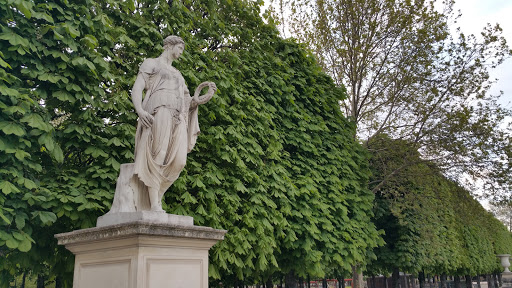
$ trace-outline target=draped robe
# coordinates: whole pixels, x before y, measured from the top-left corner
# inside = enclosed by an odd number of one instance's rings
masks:
[[[156,59],[145,59],[139,70],[139,76],[143,77],[145,84],[145,96],[142,102],[142,108],[154,117],[151,127],[145,127],[139,119],[135,140],[135,159],[134,164],[122,164],[111,212],[119,212],[151,210],[148,192],[148,187],[159,189],[159,202],[165,192],[179,176],[186,163],[187,153],[193,149],[199,132],[198,117],[198,105],[191,106],[191,97],[181,73],[173,67],[162,63]]]

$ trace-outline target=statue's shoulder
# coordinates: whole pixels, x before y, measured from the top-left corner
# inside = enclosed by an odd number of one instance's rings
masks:
[[[151,73],[157,70],[158,62],[156,58],[148,58],[144,60],[140,66],[139,71],[147,73]]]

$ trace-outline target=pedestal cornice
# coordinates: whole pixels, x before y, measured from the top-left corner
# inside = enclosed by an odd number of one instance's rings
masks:
[[[95,242],[100,241],[109,241],[113,239],[128,238],[136,236],[156,236],[178,238],[204,240],[210,240],[219,241],[224,239],[224,235],[228,232],[226,230],[222,230],[199,226],[188,226],[168,224],[161,224],[149,223],[142,221],[135,221],[115,225],[83,229],[65,233],[57,234],[55,236],[58,240],[58,245],[64,245]]]

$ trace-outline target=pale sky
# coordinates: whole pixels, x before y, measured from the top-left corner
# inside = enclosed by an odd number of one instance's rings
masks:
[[[499,23],[503,30],[503,34],[507,41],[508,45],[512,47],[512,0],[456,0],[455,9],[461,11],[462,15],[458,23],[465,34],[475,34],[477,37],[488,22],[492,25]],[[491,77],[500,79],[491,89],[491,94],[497,94],[500,90],[505,93],[502,97],[501,104],[508,108],[512,108],[512,59],[508,59],[500,66],[491,72]]]

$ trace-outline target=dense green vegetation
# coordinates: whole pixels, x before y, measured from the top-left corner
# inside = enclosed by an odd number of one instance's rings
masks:
[[[471,196],[469,192],[444,176],[431,164],[421,161],[419,153],[411,149],[405,141],[392,140],[386,137],[382,137],[370,143],[374,149],[384,152],[372,154],[371,165],[373,169],[372,183],[379,183],[378,178],[389,174],[390,170],[400,167],[405,162],[415,163],[381,187],[376,195],[374,224],[385,231],[384,240],[386,244],[376,249],[377,259],[369,265],[368,273],[374,275],[389,275],[401,271],[420,276],[420,282],[427,275],[473,276],[501,272],[501,266],[496,259],[496,254],[507,254],[510,249],[505,246],[512,241],[512,235],[500,221],[487,211]],[[394,150],[384,148],[385,145],[395,147]]]
[[[337,102],[344,97],[344,91],[338,89],[300,45],[279,38],[275,27],[262,23],[257,3],[241,1],[192,1],[170,5],[164,1],[128,2],[76,1],[72,3],[50,2],[2,3],[1,46],[3,66],[2,103],[2,192],[1,196],[2,220],[2,280],[24,272],[61,277],[68,282],[71,270],[69,253],[55,244],[53,233],[94,226],[96,217],[108,211],[120,163],[132,162],[135,115],[128,95],[139,65],[144,58],[160,55],[163,35],[178,34],[187,42],[187,50],[177,64],[191,90],[205,80],[216,81],[219,91],[213,100],[200,111],[201,136],[182,176],[166,195],[165,207],[169,212],[193,216],[197,224],[230,230],[225,240],[211,251],[210,276],[226,284],[241,281],[263,282],[276,273],[287,273],[294,277],[323,276],[328,268],[348,269],[354,261],[363,261],[368,250],[376,246],[379,240],[375,227],[370,221],[373,195],[366,187],[368,172],[366,156],[361,146],[353,140],[354,128],[342,115]]]
[[[0,256],[0,287],[8,286],[11,279],[29,273],[40,280],[66,286],[72,279],[73,256],[57,244],[53,234],[94,226],[97,217],[107,212],[111,203],[120,163],[132,162],[136,117],[129,94],[142,59],[160,55],[163,37],[172,34],[181,36],[186,42],[185,54],[175,63],[192,91],[202,81],[214,81],[220,90],[209,103],[200,107],[199,115],[202,132],[181,176],[166,194],[164,208],[170,213],[194,216],[195,224],[230,230],[226,238],[210,251],[210,277],[213,288],[220,282],[229,286],[266,282],[285,277],[290,286],[299,278],[347,275],[354,264],[364,265],[370,261],[368,270],[388,273],[385,263],[394,263],[396,268],[415,273],[422,269],[440,273],[488,273],[498,265],[492,254],[506,249],[510,235],[461,188],[441,176],[438,171],[424,165],[410,167],[410,173],[395,179],[379,191],[393,190],[393,193],[372,194],[372,181],[402,158],[400,142],[394,144],[396,155],[371,155],[356,141],[356,125],[343,116],[338,104],[346,97],[346,91],[334,84],[301,44],[280,38],[274,24],[265,24],[258,13],[262,3],[242,0],[168,1],[44,1],[0,0]],[[386,159],[377,165],[378,156]],[[422,172],[431,178],[417,177]],[[409,157],[418,157],[412,149]],[[477,221],[473,217],[486,216]]]

